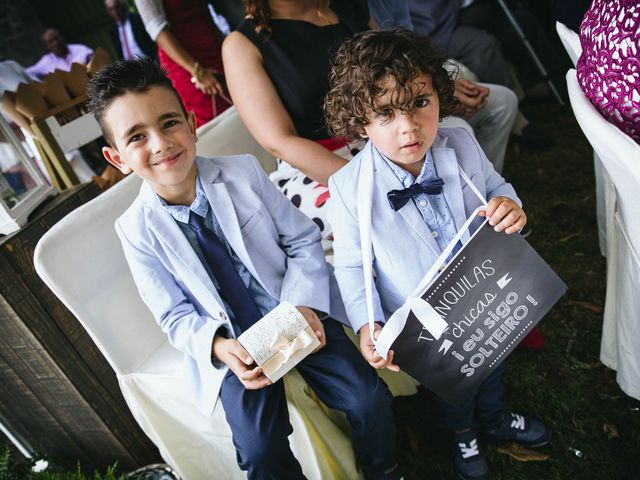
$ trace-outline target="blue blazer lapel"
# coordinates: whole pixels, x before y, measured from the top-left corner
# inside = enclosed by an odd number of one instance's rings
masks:
[[[446,139],[438,137],[431,150],[438,175],[444,182],[443,193],[455,223],[456,231],[460,229],[467,219],[463,200],[461,179],[456,155],[454,150],[445,146]],[[463,244],[469,240],[470,236],[468,230],[462,237]]]
[[[163,209],[159,200],[146,183],[142,186],[145,197],[145,206],[144,210],[148,228],[155,233],[158,240],[167,251],[171,252],[172,256],[182,262],[186,271],[190,273],[182,278],[188,286],[190,291],[207,310],[213,312],[224,310],[223,303],[212,281],[197,255],[179,227],[171,215]]]
[[[409,201],[409,202],[394,214],[400,214],[403,218],[422,240],[426,243],[437,257],[440,253],[438,246],[421,214],[413,202]],[[382,208],[392,209],[387,200],[387,193],[391,190],[404,188],[397,177],[380,155],[379,160],[374,161],[374,184],[381,196],[380,203],[383,204]]]
[[[210,161],[198,162],[198,169],[203,188],[210,205],[223,232],[227,240],[234,251],[245,266],[266,291],[270,291],[264,284],[258,274],[245,245],[234,206],[225,183],[218,180],[220,169]]]

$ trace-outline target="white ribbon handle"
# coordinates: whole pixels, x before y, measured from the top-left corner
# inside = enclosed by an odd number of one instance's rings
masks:
[[[394,312],[384,325],[377,339],[373,337],[375,325],[373,302],[373,256],[371,236],[371,210],[373,190],[373,159],[378,152],[369,140],[365,146],[368,161],[361,162],[358,183],[357,201],[360,239],[364,279],[366,305],[371,338],[379,355],[385,359],[392,344],[401,332],[411,311],[414,313],[423,326],[435,339],[439,339],[442,334],[447,328],[447,324],[428,302],[424,301],[421,297],[479,212],[486,209],[487,202],[459,165],[458,168],[461,176],[483,204],[474,211],[444,250],[413,292],[399,309]]]
[[[297,352],[309,346],[313,341],[314,337],[305,329],[300,332],[294,339],[290,341],[279,333],[274,334],[270,346],[273,349],[283,355],[279,365],[275,368],[276,370],[288,362],[291,357]]]
[[[399,309],[395,311],[387,321],[374,344],[379,355],[385,358],[392,344],[402,331],[406,323],[410,310],[434,339],[439,339],[448,326],[446,322],[427,301],[421,298],[424,293],[429,287],[455,246],[464,234],[479,212],[486,209],[485,205],[474,209],[474,211],[444,250],[436,261],[422,279],[418,286]],[[372,315],[368,315],[371,324]]]

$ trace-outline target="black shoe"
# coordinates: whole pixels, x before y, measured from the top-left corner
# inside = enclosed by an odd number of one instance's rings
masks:
[[[532,148],[547,148],[553,146],[555,142],[554,138],[548,133],[544,131],[535,124],[529,123],[524,126],[520,134],[512,134],[511,138],[513,141],[525,146]]]
[[[539,447],[548,444],[551,436],[551,432],[548,427],[538,420],[512,412],[508,412],[498,428],[485,431],[485,437],[489,442],[498,443],[516,442],[527,447]]]
[[[486,458],[479,448],[479,442],[477,433],[472,430],[467,432],[454,434],[454,464],[456,471],[461,479],[466,480],[490,480],[489,466]]]

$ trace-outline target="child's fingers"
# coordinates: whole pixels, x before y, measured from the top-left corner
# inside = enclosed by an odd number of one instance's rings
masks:
[[[362,353],[365,358],[369,363],[377,361],[380,357],[376,353],[373,345],[367,345],[362,351]]]
[[[272,384],[271,380],[264,376],[259,377],[259,378],[242,382],[246,389],[251,390],[256,390],[267,386]]]
[[[484,216],[488,217],[486,218],[491,218],[494,213],[498,207],[502,202],[502,198],[498,197],[495,197],[490,199],[486,207],[486,211]]]
[[[394,352],[395,351],[391,350],[388,352],[386,365],[383,367],[395,372],[399,372],[400,371],[400,367],[393,363]]]
[[[369,363],[373,366],[380,363],[384,361],[384,359],[377,354],[373,346],[371,345],[364,351],[363,352],[364,356],[368,363]]]
[[[313,324],[314,332],[320,343],[320,345],[311,353],[315,353],[326,345],[326,336],[324,332],[324,327],[321,321],[318,319],[317,323],[314,326]]]
[[[386,367],[391,364],[393,357],[393,351],[389,351],[386,359],[380,356],[374,351],[373,357],[369,362],[374,368],[379,369],[387,368]]]
[[[490,215],[488,213],[489,219],[489,224],[492,226],[497,226],[508,213],[513,209],[511,205],[505,202],[501,202],[497,207],[494,212]]]
[[[246,365],[250,365],[254,363],[254,360],[249,354],[242,346],[239,342],[235,341],[229,349],[229,353],[230,353],[236,357],[242,362]]]
[[[400,368],[398,365],[390,363],[386,368],[396,373],[400,372],[401,369]]]
[[[234,355],[226,355],[224,360],[227,366],[240,378],[242,373],[248,370],[247,365],[237,357]]]
[[[249,381],[258,379],[262,375],[262,371],[261,367],[257,366],[252,369],[247,369],[243,371],[237,373],[237,374],[241,381],[246,382],[244,381]]]
[[[386,360],[380,357],[377,357],[377,361],[370,361],[368,362],[373,368],[378,369],[383,369],[385,366]]]
[[[526,215],[522,214],[513,225],[505,229],[506,234],[510,234],[518,232],[525,226],[526,222]]]
[[[495,232],[499,232],[509,227],[514,224],[518,220],[519,216],[519,212],[514,210],[510,210],[494,227]]]

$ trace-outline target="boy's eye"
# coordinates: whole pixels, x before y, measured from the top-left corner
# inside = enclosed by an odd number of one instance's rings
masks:
[[[421,99],[417,99],[414,103],[414,107],[419,108],[423,108],[429,105],[429,100],[425,98],[419,98]]]
[[[389,108],[384,108],[377,112],[377,116],[381,118],[389,118],[393,116],[393,109]]]
[[[163,128],[169,128],[178,124],[179,122],[176,120],[168,120],[163,124]]]
[[[129,138],[129,143],[133,143],[138,141],[144,138],[145,137],[141,134],[135,134]]]

